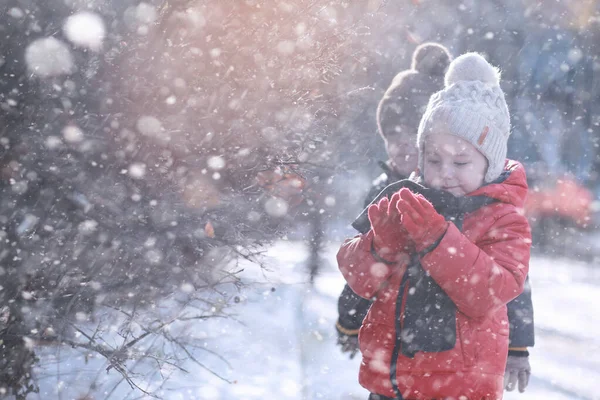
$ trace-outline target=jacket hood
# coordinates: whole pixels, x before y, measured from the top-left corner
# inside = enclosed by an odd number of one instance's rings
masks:
[[[468,196],[484,196],[495,199],[503,203],[511,204],[518,208],[523,208],[524,206],[528,190],[526,175],[525,170],[522,164],[516,161],[511,160],[507,160],[503,172],[499,178],[489,184],[483,186],[468,194]]]

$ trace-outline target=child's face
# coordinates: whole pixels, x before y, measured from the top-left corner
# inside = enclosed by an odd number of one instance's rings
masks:
[[[418,151],[415,137],[411,135],[396,134],[388,136],[385,140],[385,146],[388,156],[392,163],[392,166],[396,172],[402,175],[409,176],[417,168],[418,158]]]
[[[483,185],[488,165],[487,159],[470,143],[456,136],[445,133],[437,133],[427,136],[424,145],[424,165],[423,177],[426,185],[433,188],[445,190],[456,196],[463,196],[477,189]]]

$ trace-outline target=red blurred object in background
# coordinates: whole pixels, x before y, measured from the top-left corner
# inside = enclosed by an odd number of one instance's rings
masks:
[[[571,223],[581,228],[588,228],[592,215],[592,204],[594,199],[591,191],[571,177],[566,176],[557,180],[554,185],[544,185],[538,188],[535,187],[530,189],[525,206],[525,214],[532,220],[539,221],[545,218],[550,218],[563,220]]]

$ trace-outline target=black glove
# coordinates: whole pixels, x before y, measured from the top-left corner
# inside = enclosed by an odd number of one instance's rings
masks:
[[[518,389],[520,393],[524,392],[528,384],[531,373],[531,368],[528,360],[529,356],[528,351],[514,351],[510,350],[508,356],[504,379],[504,386],[507,391],[513,391],[518,384]]]
[[[338,331],[338,337],[337,344],[340,345],[342,353],[350,353],[348,357],[352,360],[357,353],[359,349],[358,335],[347,335],[342,333]]]
[[[336,324],[336,330],[338,335],[337,344],[340,345],[342,353],[350,353],[349,355],[350,359],[353,359],[359,349],[358,333],[358,329],[354,330],[347,329],[342,326],[339,321]]]

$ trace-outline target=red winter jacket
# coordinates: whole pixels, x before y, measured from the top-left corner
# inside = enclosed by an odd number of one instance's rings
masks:
[[[473,192],[470,196],[488,196],[498,201],[465,215],[462,234],[452,222],[438,246],[420,259],[423,268],[447,294],[456,306],[456,345],[452,350],[434,353],[417,352],[414,358],[409,358],[400,353],[396,360],[391,360],[396,338],[395,314],[401,280],[406,270],[406,260],[392,266],[376,262],[371,253],[372,232],[349,239],[342,246],[337,255],[339,267],[346,280],[355,293],[369,299],[376,297],[360,329],[359,337],[362,356],[359,378],[361,385],[373,393],[391,397],[395,396],[390,375],[391,368],[395,364],[398,387],[404,399],[417,400],[446,399],[497,400],[502,398],[504,372],[507,358],[509,327],[506,304],[521,293],[528,272],[531,238],[529,225],[522,212],[527,190],[525,171],[520,163],[507,161],[505,171],[508,176],[503,182],[486,185]],[[404,310],[399,310],[401,322]]]

